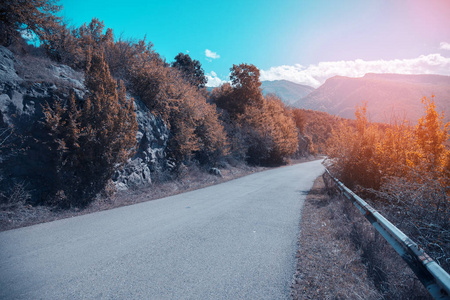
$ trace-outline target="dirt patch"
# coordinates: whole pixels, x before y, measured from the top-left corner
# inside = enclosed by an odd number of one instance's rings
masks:
[[[297,256],[297,270],[294,276],[291,292],[292,299],[430,299],[429,295],[407,265],[373,228],[349,201],[340,197],[328,195],[322,176],[316,179],[312,189],[306,199],[303,209]]]

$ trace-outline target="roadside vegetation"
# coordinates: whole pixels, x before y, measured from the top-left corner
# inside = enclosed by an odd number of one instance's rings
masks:
[[[365,218],[352,203],[344,197],[340,197],[331,183],[321,176],[316,179],[313,187],[306,198],[302,213],[301,230],[298,243],[299,247],[296,257],[297,265],[291,288],[291,299],[431,299],[430,295],[407,265],[394,250]]]
[[[449,131],[450,123],[444,124],[444,113],[437,113],[433,97],[423,97],[424,114],[414,126],[398,119],[390,125],[372,123],[367,119],[366,105],[356,108],[356,122],[353,127],[343,123],[335,129],[329,142],[328,154],[332,172],[348,186],[370,201],[371,204],[417,243],[446,270],[450,271],[450,157],[450,151],[448,147]]]
[[[230,82],[209,92],[205,87],[207,81],[200,62],[181,52],[169,63],[154,50],[152,43],[145,39],[137,40],[117,39],[112,28],[106,28],[101,20],[95,18],[79,27],[68,26],[56,13],[61,9],[57,1],[45,0],[26,1],[9,1],[0,3],[0,44],[14,53],[17,66],[17,73],[23,82],[31,87],[36,83],[57,86],[54,99],[42,106],[42,131],[37,134],[12,127],[1,121],[0,154],[3,164],[13,157],[17,161],[36,163],[36,152],[31,157],[29,143],[38,146],[36,151],[51,158],[44,163],[52,168],[50,172],[13,177],[4,172],[4,165],[0,163],[1,180],[0,206],[5,215],[11,216],[25,207],[45,207],[55,210],[85,209],[102,195],[113,195],[116,191],[112,178],[115,172],[123,168],[138,150],[136,138],[139,126],[136,114],[135,100],[139,100],[169,131],[167,144],[164,149],[165,167],[151,173],[153,187],[166,182],[182,180],[193,166],[207,175],[211,168],[227,170],[229,166],[254,167],[284,165],[291,160],[309,156],[323,150],[324,140],[316,128],[328,115],[319,120],[309,117],[313,112],[289,109],[274,95],[262,96],[258,67],[245,63],[231,66]],[[85,87],[85,92],[63,85],[45,72],[54,65],[71,67]],[[33,186],[43,187],[40,191],[29,192],[26,187],[35,180],[41,180],[44,184],[34,182]],[[38,48],[30,44],[23,37],[35,37],[38,41]]]

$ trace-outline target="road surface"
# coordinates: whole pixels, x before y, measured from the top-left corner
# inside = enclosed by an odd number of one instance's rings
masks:
[[[312,186],[314,179],[324,172],[320,160],[306,163],[269,170],[206,188],[158,200],[4,232],[0,232],[0,299],[217,299],[288,299],[291,280],[295,270],[295,256],[301,210],[305,196]]]

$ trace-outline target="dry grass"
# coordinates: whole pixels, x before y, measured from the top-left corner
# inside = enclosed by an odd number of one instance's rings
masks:
[[[339,197],[328,195],[322,177],[318,177],[304,204],[299,241],[299,249],[297,255],[297,271],[294,277],[291,295],[293,299],[428,299],[429,295],[406,264],[365,219],[350,202]]]
[[[76,88],[75,81],[82,82],[84,76],[82,72],[77,72],[65,67],[65,70],[71,74],[60,74],[59,76],[55,76],[58,72],[55,70],[64,66],[57,64],[44,54],[15,53],[17,60],[15,63],[15,68],[18,76],[24,80],[24,84],[30,86],[39,83],[45,83],[50,85],[54,84],[60,88]]]

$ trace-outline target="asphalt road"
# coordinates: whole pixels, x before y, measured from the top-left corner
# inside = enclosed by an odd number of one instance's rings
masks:
[[[314,179],[324,172],[319,160],[301,164],[269,170],[206,188],[158,200],[4,232],[0,232],[0,299],[288,299],[291,280],[295,270],[295,255],[301,210],[305,196],[312,186]]]

